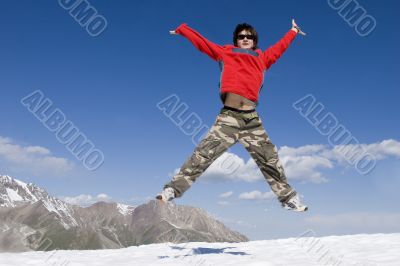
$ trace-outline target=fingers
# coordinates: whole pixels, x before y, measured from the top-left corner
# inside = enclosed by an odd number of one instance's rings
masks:
[[[304,36],[306,36],[306,33],[300,30],[299,33],[300,34]]]
[[[170,30],[172,31],[169,31],[169,33],[174,35],[177,34],[174,30]]]

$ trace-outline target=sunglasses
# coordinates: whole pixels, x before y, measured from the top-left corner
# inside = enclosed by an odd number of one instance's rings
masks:
[[[238,40],[244,40],[242,39],[247,38],[249,40],[254,40],[254,36],[253,35],[249,35],[239,34],[237,37]]]

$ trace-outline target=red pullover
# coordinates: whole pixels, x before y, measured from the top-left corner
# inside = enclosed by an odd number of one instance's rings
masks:
[[[220,87],[220,95],[223,100],[223,94],[227,92],[238,94],[258,104],[259,93],[263,84],[264,76],[264,71],[268,69],[271,65],[275,63],[285,51],[296,36],[296,32],[290,29],[281,40],[263,52],[259,49],[254,50],[250,49],[244,49],[231,45],[227,45],[221,46],[210,41],[205,38],[196,31],[192,29],[184,22],[174,31],[187,38],[196,47],[202,52],[206,54],[213,59],[219,62],[221,70]]]

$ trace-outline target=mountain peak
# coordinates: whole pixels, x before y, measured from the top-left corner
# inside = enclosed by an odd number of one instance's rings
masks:
[[[11,208],[19,206],[23,204],[32,204],[41,201],[43,206],[50,212],[55,213],[60,219],[64,227],[67,228],[78,225],[76,221],[71,214],[73,211],[70,205],[56,198],[52,197],[43,189],[32,184],[28,184],[19,180],[13,178],[7,175],[3,176],[0,176],[0,207],[5,207]]]
[[[0,175],[0,207],[14,207],[22,203],[29,203],[27,202],[33,203],[39,200],[31,191],[27,184],[19,180],[13,178],[7,175]]]
[[[12,182],[13,178],[9,177],[11,176],[5,175],[0,175],[0,183],[7,183]]]
[[[130,215],[132,214],[135,208],[134,206],[133,208],[133,206],[120,203],[117,203],[117,208],[120,213],[125,216]]]

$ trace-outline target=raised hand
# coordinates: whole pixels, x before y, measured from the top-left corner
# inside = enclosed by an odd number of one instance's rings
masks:
[[[307,34],[305,33],[304,33],[296,23],[294,19],[292,19],[292,30],[295,30],[300,34],[304,36]]]

